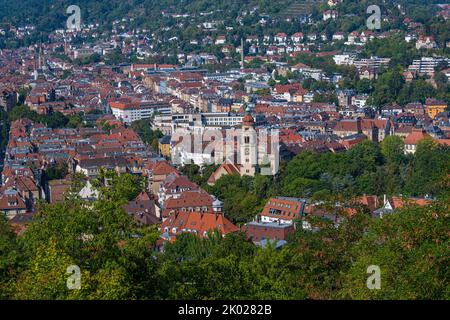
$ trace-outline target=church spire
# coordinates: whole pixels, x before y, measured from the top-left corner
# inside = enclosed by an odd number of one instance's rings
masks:
[[[242,125],[245,126],[253,126],[255,121],[251,114],[251,110],[248,104],[245,104],[245,113],[246,113],[242,120]]]

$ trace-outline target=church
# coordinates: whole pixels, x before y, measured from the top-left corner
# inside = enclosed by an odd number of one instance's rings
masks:
[[[255,121],[253,117],[250,113],[249,109],[246,109],[246,115],[243,117],[240,129],[238,129],[239,135],[237,146],[232,155],[227,157],[217,170],[210,176],[207,182],[210,185],[214,185],[217,180],[224,175],[237,174],[241,176],[247,175],[253,177],[257,173],[264,175],[273,175],[278,171],[279,159],[279,139],[277,131],[270,131],[266,129],[259,129],[255,128]]]

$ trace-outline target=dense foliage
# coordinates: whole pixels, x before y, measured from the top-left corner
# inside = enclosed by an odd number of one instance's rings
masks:
[[[344,201],[359,195],[367,194],[381,196],[402,194],[406,196],[439,196],[447,191],[448,186],[443,182],[450,173],[450,152],[448,146],[440,145],[430,139],[425,139],[419,142],[416,153],[412,155],[404,155],[404,141],[399,136],[387,136],[380,145],[367,140],[342,153],[326,153],[302,152],[286,164],[282,164],[280,171],[275,177],[257,175],[254,179],[244,175],[243,179],[236,175],[225,176],[219,179],[213,187],[207,187],[207,190],[219,197],[224,202],[225,210],[229,218],[236,223],[241,223],[250,220],[258,213],[269,197],[281,195],[285,196],[309,198],[317,200],[327,200]]]
[[[134,121],[131,126],[134,131],[139,135],[143,142],[149,145],[153,148],[154,152],[158,150],[158,141],[163,135],[163,133],[159,130],[153,130],[151,127],[151,123],[152,125],[151,119],[140,119],[142,120]]]
[[[139,181],[127,174],[120,177],[106,172],[95,184],[101,192],[100,199],[87,205],[72,194],[64,204],[40,205],[39,213],[24,234],[16,236],[4,220],[0,220],[0,290],[2,299],[306,299],[352,298],[357,299],[449,299],[448,270],[448,254],[449,198],[444,198],[427,207],[409,207],[380,220],[373,220],[363,208],[351,217],[337,212],[344,220],[337,229],[329,220],[309,219],[312,225],[321,228],[315,232],[297,229],[282,249],[255,247],[241,232],[224,238],[215,232],[203,240],[191,234],[180,235],[175,243],[167,245],[164,252],[156,252],[152,249],[158,236],[157,229],[137,227],[120,206],[139,192]],[[381,290],[370,290],[365,286],[368,275],[366,270],[369,265],[378,265],[381,270]],[[70,275],[66,268],[72,265],[79,265],[81,273],[81,289],[67,290],[66,282]],[[109,188],[100,182],[109,177]]]
[[[83,125],[82,122],[81,115],[77,114],[72,116],[66,116],[60,112],[53,112],[49,114],[39,114],[35,111],[31,111],[28,106],[24,105],[16,105],[7,115],[5,121],[9,123],[19,119],[24,119],[24,118],[32,120],[32,121],[44,124],[50,128],[61,128],[65,127],[76,128]]]

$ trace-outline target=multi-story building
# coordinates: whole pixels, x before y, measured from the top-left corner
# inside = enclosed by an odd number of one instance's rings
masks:
[[[208,113],[200,113],[180,114],[176,114],[172,115],[171,123],[173,132],[180,128],[184,128],[193,131],[197,131],[201,132],[206,129],[218,129],[235,127],[241,124],[243,118],[243,114],[239,114],[224,112],[212,112]],[[160,122],[164,120],[162,117],[155,117],[155,124]]]
[[[167,135],[166,135],[159,139],[158,144],[159,153],[164,157],[170,157],[170,148],[171,136]]]
[[[301,219],[305,214],[306,201],[305,199],[286,197],[272,197],[266,204],[261,214],[260,213],[261,222],[266,223],[271,223],[276,222],[282,224],[293,224],[296,219]]]
[[[434,99],[426,99],[425,106],[425,110],[428,115],[433,119],[437,116],[436,115],[440,113],[445,111],[447,109],[447,105],[445,102]]]
[[[264,223],[259,221],[253,221],[245,224],[242,228],[249,238],[254,242],[258,242],[265,239],[272,240],[285,240],[287,236],[295,231],[294,225],[288,224],[283,224],[275,222],[268,222]]]
[[[122,98],[122,99],[113,100],[109,101],[109,106],[113,114],[116,118],[121,120],[126,123],[131,123],[131,122],[147,118],[149,118],[156,113],[171,115],[171,108],[170,104],[162,102],[152,101],[140,101],[129,99]]]
[[[162,223],[161,228],[162,238],[171,241],[175,239],[177,235],[184,233],[190,233],[198,235],[200,237],[207,237],[209,232],[219,231],[224,236],[230,233],[239,231],[239,228],[234,225],[226,218],[222,212],[208,210],[207,212],[199,211],[177,211],[173,213]]]
[[[409,66],[408,70],[412,72],[416,72],[419,74],[423,75],[425,74],[429,75],[433,75],[437,66],[442,65],[446,66],[448,63],[449,59],[444,58],[430,57],[422,57],[421,59],[417,60],[413,60],[413,63]]]
[[[426,138],[427,138],[431,139],[432,137],[425,132],[426,131],[421,128],[413,128],[411,134],[407,135],[404,141],[405,145],[404,146],[404,150],[405,154],[414,154],[416,151],[418,142]]]
[[[333,56],[333,61],[334,59],[335,64],[340,65],[352,65],[354,62],[354,57],[348,54],[338,54]]]
[[[433,49],[437,47],[437,45],[432,36],[420,36],[416,43],[416,49]]]
[[[391,59],[389,58],[370,57],[372,58],[367,59],[363,59],[355,61],[354,62],[355,67],[359,69],[366,68],[370,70],[373,70],[377,72],[381,67],[382,66],[387,66],[389,63]]]

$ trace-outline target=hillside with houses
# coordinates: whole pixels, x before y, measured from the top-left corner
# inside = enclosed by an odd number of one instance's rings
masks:
[[[68,11],[68,1],[0,1],[0,231],[0,300],[13,300],[449,300],[448,265],[450,182],[450,5],[435,1],[263,0],[197,1],[79,1],[80,21]],[[381,271],[381,285],[375,289],[368,284],[369,266]],[[380,6],[379,27],[372,27],[368,5]],[[68,285],[68,267],[77,270],[81,286]]]

